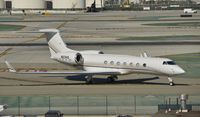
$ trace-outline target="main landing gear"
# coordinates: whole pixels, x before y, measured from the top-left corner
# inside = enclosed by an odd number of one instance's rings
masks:
[[[169,83],[170,86],[174,86],[175,85],[172,78],[168,77]]]
[[[112,83],[118,79],[117,75],[112,75],[108,77],[107,80],[108,83]]]
[[[85,75],[86,83],[89,84],[93,84],[94,82],[94,78],[93,80],[92,75],[87,75],[86,77]],[[117,80],[118,79],[117,75],[112,75],[108,77],[107,80],[108,83],[111,83]]]
[[[87,84],[93,84],[94,83],[94,79],[93,81],[92,75],[87,75],[86,77],[85,75],[86,83]]]

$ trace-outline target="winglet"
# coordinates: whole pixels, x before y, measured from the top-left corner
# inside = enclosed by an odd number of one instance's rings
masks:
[[[13,72],[16,73],[16,71],[12,65],[7,61],[5,61],[6,64],[9,70],[9,72]]]

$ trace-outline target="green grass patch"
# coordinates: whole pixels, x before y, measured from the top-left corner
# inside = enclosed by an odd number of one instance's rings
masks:
[[[4,105],[2,104],[4,104],[8,105],[12,107],[18,107],[18,97],[14,97],[10,96],[9,98],[5,96],[4,97],[0,97],[0,104]]]
[[[143,37],[128,37],[117,39],[120,40],[126,41],[127,39],[127,41],[132,40],[199,40],[200,38],[200,36],[196,35],[177,35],[173,36],[157,36]]]
[[[23,20],[23,18],[15,17],[0,17],[0,21],[19,21]]]
[[[190,54],[186,54],[174,55],[166,56],[166,57],[171,59],[175,61],[177,61],[175,62],[187,72],[183,75],[179,77],[190,78],[200,78],[200,53],[188,53]]]
[[[16,25],[10,25],[0,24],[0,31],[16,31],[21,29],[25,27],[26,26]]]
[[[200,22],[179,22],[175,23],[156,23],[144,24],[142,25],[156,26],[172,26],[185,27],[199,27],[200,26]]]
[[[132,19],[139,21],[158,21],[163,18],[167,18],[174,17],[176,16],[146,16],[148,17],[143,17],[131,18]]]
[[[37,97],[28,96],[20,97],[20,98],[16,96],[11,97],[13,96],[8,97],[10,96],[6,96],[4,97],[0,97],[0,104],[6,104],[10,107],[18,107],[20,102],[20,106],[23,107],[48,107],[49,103],[49,97],[44,97],[46,96],[40,97],[41,96]]]
[[[0,17],[0,21],[19,21],[24,20],[22,18],[12,17]]]

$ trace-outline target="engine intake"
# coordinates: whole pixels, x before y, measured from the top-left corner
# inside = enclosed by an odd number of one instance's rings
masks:
[[[84,61],[84,60],[81,54],[79,53],[77,53],[75,59],[76,63],[80,65],[82,65]]]

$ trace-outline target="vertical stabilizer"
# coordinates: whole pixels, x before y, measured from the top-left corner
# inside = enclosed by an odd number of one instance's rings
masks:
[[[69,49],[63,41],[60,35],[59,30],[55,29],[42,29],[38,31],[45,33],[46,37],[49,47],[52,57],[53,55],[54,54],[60,52],[74,51],[70,49]]]

